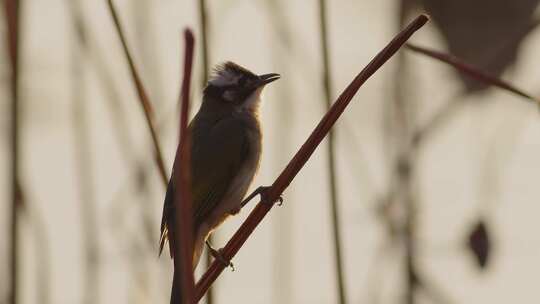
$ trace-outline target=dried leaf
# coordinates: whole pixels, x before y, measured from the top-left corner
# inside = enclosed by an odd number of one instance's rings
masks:
[[[483,220],[479,220],[473,227],[469,235],[468,240],[468,247],[474,256],[478,265],[482,270],[486,268],[489,261],[490,254],[491,250],[491,243],[486,224]]]
[[[431,16],[447,43],[450,53],[480,68],[491,75],[498,77],[510,66],[516,61],[519,48],[527,34],[531,32],[539,23],[534,17],[534,12],[540,0],[477,0],[473,1],[465,0],[454,0],[450,1],[438,0],[418,0]],[[486,89],[489,85],[477,81],[460,73],[461,80],[469,92]]]

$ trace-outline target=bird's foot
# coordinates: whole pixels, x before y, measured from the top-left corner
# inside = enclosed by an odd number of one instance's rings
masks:
[[[224,258],[221,252],[221,250],[217,250],[213,248],[209,241],[206,241],[206,245],[209,251],[213,258],[221,263],[226,267],[230,267],[232,272],[236,271],[235,270],[234,264],[231,261]]]
[[[241,207],[243,207],[256,196],[259,195],[261,196],[261,201],[265,203],[269,203],[272,204],[277,203],[280,207],[283,203],[283,199],[280,195],[276,200],[273,201],[268,198],[268,190],[272,187],[264,186],[260,186],[241,202]]]

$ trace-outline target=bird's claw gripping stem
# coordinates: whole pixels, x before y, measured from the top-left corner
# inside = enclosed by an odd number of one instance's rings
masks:
[[[283,198],[282,196],[279,196],[277,200],[277,202],[276,200],[278,206],[282,206],[283,204],[284,199]]]
[[[236,271],[235,270],[234,264],[231,261],[224,258],[220,250],[215,250],[209,242],[210,241],[206,241],[206,245],[212,257],[221,263],[226,267],[230,267],[232,272]]]
[[[267,186],[260,186],[255,190],[247,197],[242,201],[241,206],[242,208],[250,201],[256,196],[259,195],[261,196],[261,201],[265,203],[268,203],[273,204],[277,202],[277,206],[282,206],[283,202],[283,198],[280,196],[274,201],[270,201],[267,196],[267,192],[271,188]]]

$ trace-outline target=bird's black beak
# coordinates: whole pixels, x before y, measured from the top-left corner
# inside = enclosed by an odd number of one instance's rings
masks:
[[[258,87],[263,86],[274,81],[279,79],[280,77],[280,75],[275,73],[270,73],[268,74],[264,74],[259,76],[259,80],[257,82],[256,86]]]

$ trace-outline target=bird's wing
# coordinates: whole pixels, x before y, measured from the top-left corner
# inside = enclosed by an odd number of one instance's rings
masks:
[[[199,142],[194,138],[194,145],[192,151],[192,165],[198,170],[192,170],[192,190],[194,217],[195,226],[201,223],[223,198],[229,188],[231,183],[240,170],[249,150],[245,124],[242,120],[229,118],[221,120],[213,129],[209,136],[203,143]]]
[[[244,122],[240,120],[227,118],[221,120],[213,126],[210,131],[200,132],[196,126],[192,129],[192,151],[191,155],[192,175],[192,194],[194,218],[194,227],[197,227],[221,200],[226,193],[233,179],[239,171],[249,149]],[[175,167],[168,186],[164,205],[161,228],[160,254],[167,238],[170,249],[174,248],[173,240],[174,218],[174,201],[175,190],[174,181]]]

